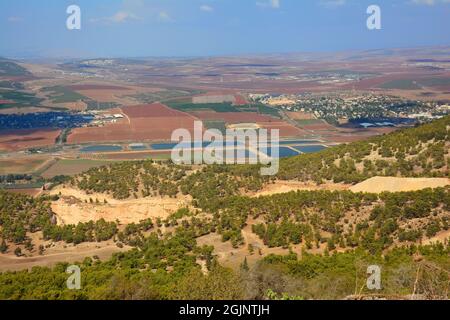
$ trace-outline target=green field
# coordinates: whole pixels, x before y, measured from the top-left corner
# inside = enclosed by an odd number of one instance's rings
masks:
[[[445,77],[443,78],[430,78],[414,80],[408,79],[403,79],[390,81],[382,84],[379,88],[389,89],[393,89],[412,90],[421,89],[423,87],[445,86],[450,85],[450,77]]]
[[[234,112],[240,112],[241,110],[230,103],[212,103],[198,104],[182,102],[168,102],[167,105],[172,108],[181,111],[185,112],[203,110],[209,110],[214,111],[219,113]]]
[[[302,120],[295,120],[299,126],[310,125],[320,124],[324,124],[324,121],[319,119],[306,119]]]
[[[380,88],[387,89],[392,89],[411,90],[415,90],[423,88],[416,82],[418,81],[407,79],[402,79],[400,80],[395,80],[389,81],[380,85]]]
[[[258,112],[261,114],[267,115],[279,118],[281,118],[279,113],[278,109],[267,106],[260,104],[258,106],[257,104]]]
[[[13,103],[0,104],[0,109],[4,109],[18,107],[32,107],[39,106],[42,101],[42,99],[36,97],[34,94],[21,91],[15,91],[0,89],[0,100],[9,100]]]
[[[120,105],[114,102],[101,102],[85,99],[84,101],[87,105],[87,109],[90,110],[105,110],[114,108],[119,106]]]
[[[217,129],[224,133],[226,132],[226,123],[225,121],[217,120],[204,120],[203,122],[204,126],[208,129]]]
[[[59,103],[78,102],[76,101],[87,99],[85,96],[78,94],[78,93],[64,87],[60,86],[53,86],[55,87],[50,87],[44,88],[40,91],[44,92],[49,93],[49,99],[54,103]]]
[[[114,108],[118,106],[118,104],[114,102],[101,102],[95,101],[76,92],[72,90],[62,86],[56,86],[44,88],[40,91],[47,93],[50,100],[54,103],[65,103],[76,102],[81,100],[85,102],[88,110],[102,110]]]
[[[193,93],[194,95],[193,91],[185,90],[164,90],[159,92],[151,93],[142,93],[130,96],[130,97],[134,98],[140,102],[143,103],[152,103],[160,101],[165,101],[186,97],[190,97]]]
[[[450,77],[445,77],[447,78],[432,78],[422,79],[419,81],[418,82],[423,86],[427,86],[431,87],[436,86],[445,86],[450,85]]]

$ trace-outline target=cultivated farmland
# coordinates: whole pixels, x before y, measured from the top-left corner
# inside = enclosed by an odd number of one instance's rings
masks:
[[[49,146],[54,144],[56,139],[60,133],[59,129],[21,129],[17,130],[4,130],[0,131],[0,150],[5,150],[9,151],[22,150],[30,148],[38,147]]]
[[[156,104],[134,106],[123,108],[123,112],[127,119],[119,123],[110,124],[103,127],[91,128],[80,128],[74,129],[68,140],[69,143],[77,143],[115,141],[161,141],[170,140],[173,131],[177,129],[183,128],[193,132],[195,117],[188,114],[171,109],[164,105],[156,103]]]

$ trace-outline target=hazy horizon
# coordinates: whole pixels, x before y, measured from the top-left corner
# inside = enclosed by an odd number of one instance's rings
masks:
[[[206,57],[279,54],[294,53],[320,53],[382,49],[446,46],[450,45],[450,22],[448,18],[450,11],[450,2],[446,0],[401,0],[393,1],[381,0],[376,3],[381,9],[382,30],[368,30],[366,26],[367,8],[374,1],[336,0],[244,0],[240,2],[223,0],[143,0],[57,1],[3,1],[0,6],[0,56],[12,58],[82,58],[104,57],[109,58],[132,57]],[[77,4],[81,9],[81,30],[70,30],[66,29],[67,6]]]

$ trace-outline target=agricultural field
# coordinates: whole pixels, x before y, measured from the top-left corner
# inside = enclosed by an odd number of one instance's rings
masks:
[[[224,113],[212,111],[195,111],[189,113],[203,121],[223,121],[229,124],[233,124],[255,122],[275,122],[279,120],[266,115],[261,115],[256,113],[246,112],[226,112]]]
[[[62,103],[75,102],[86,99],[86,97],[68,88],[61,86],[55,86],[53,87],[49,87],[41,89],[42,92],[46,93],[48,97],[53,103],[58,104]]]
[[[223,133],[223,134],[226,132],[227,126],[225,121],[221,120],[203,120],[203,125],[204,125],[206,129],[216,129]]]
[[[126,105],[133,104],[136,102],[122,97],[130,94],[134,92],[134,89],[128,87],[104,83],[102,84],[85,84],[71,85],[66,87],[75,92],[88,98],[88,102],[92,101],[99,104],[101,107],[97,106],[98,109],[107,109],[106,105]],[[93,109],[92,103],[88,108]]]
[[[279,121],[272,121],[268,122],[257,122],[257,125],[264,129],[270,130],[269,131],[274,129],[279,130],[280,137],[284,138],[295,137],[305,137],[309,135],[310,134],[306,131],[285,122]]]
[[[33,174],[44,166],[52,159],[47,156],[36,156],[34,157],[27,157],[16,159],[0,159],[0,175],[15,174]]]
[[[414,80],[402,79],[404,80],[394,80],[384,83],[380,86],[380,88],[387,89],[396,89],[409,90],[413,90],[422,89],[422,87]]]
[[[68,143],[72,144],[92,142],[102,142],[109,141],[113,142],[124,141],[132,142],[141,141],[165,141],[170,140],[173,131],[180,128],[184,128],[193,132],[195,117],[185,113],[171,109],[164,105],[156,103],[154,104],[126,107],[122,109],[127,119],[119,123],[110,124],[103,127],[75,128],[68,138]]]
[[[0,109],[18,108],[22,108],[35,107],[40,106],[43,99],[39,98],[33,93],[22,91],[14,90],[0,89]]]
[[[168,103],[168,101],[177,100],[177,101],[181,98],[188,98],[193,95],[200,92],[196,90],[181,90],[169,89],[167,90],[160,90],[156,92],[150,93],[152,92],[146,93],[138,93],[130,96],[141,103],[146,103],[144,104],[159,102],[163,102]]]
[[[111,109],[117,107],[118,104],[107,99],[94,95],[84,95],[85,92],[96,92],[97,89],[88,89],[92,86],[56,86],[40,89],[45,94],[46,94],[51,103],[57,106],[66,107],[71,110],[75,109],[99,110]],[[114,90],[112,86],[102,86],[99,88],[108,88],[104,90]],[[83,89],[85,90],[74,90],[79,88]]]
[[[450,77],[437,77],[435,78],[427,78],[409,79],[405,79],[393,80],[382,84],[379,88],[390,89],[395,89],[412,90],[423,89],[427,87],[436,87],[440,90],[445,90],[450,88]]]
[[[307,126],[321,125],[325,123],[324,122],[323,120],[315,119],[305,119],[301,120],[295,120],[295,121],[300,127]]]
[[[57,138],[62,130],[56,129],[19,129],[17,130],[0,130],[0,150],[12,151],[29,149],[30,148],[42,147],[54,145]]]
[[[101,160],[79,159],[58,159],[51,166],[41,173],[42,178],[50,179],[56,176],[64,175],[68,175],[70,176],[82,173],[92,168],[97,167],[103,166],[112,163],[108,160]]]

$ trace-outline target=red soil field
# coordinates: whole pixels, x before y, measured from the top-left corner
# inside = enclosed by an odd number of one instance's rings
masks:
[[[0,100],[0,104],[7,104],[12,103],[12,101],[6,100]]]
[[[54,144],[56,139],[60,135],[60,130],[56,129],[32,129],[28,130],[22,129],[17,130],[0,130],[0,150],[14,151],[26,149],[36,147],[40,147],[49,146]]]
[[[82,90],[131,90],[130,88],[118,86],[108,85],[90,85],[86,84],[84,85],[77,85],[67,86],[67,88],[75,91]]]
[[[295,112],[285,112],[288,116],[290,119],[297,120],[308,120],[315,119],[315,117],[313,114],[299,111]]]
[[[240,105],[244,105],[248,104],[248,102],[243,96],[239,95],[235,95],[235,99],[236,99],[234,104],[239,106]]]
[[[235,112],[219,113],[212,111],[198,111],[190,113],[202,120],[221,120],[226,122],[229,124],[233,124],[251,122],[249,123],[258,122],[278,122],[281,120],[270,117],[266,115],[261,115],[256,113],[244,112]]]
[[[187,114],[170,108],[164,105],[159,103],[153,104],[139,105],[126,107],[122,109],[126,115],[131,118],[149,118],[170,117],[191,117]]]
[[[182,128],[189,130],[192,134],[194,127],[194,121],[199,120],[192,116],[169,108],[161,104],[152,104],[124,108],[123,110],[130,121],[119,123],[111,124],[104,127],[92,128],[80,128],[74,129],[68,139],[68,143],[102,142],[111,141],[109,142],[122,141],[163,141],[170,140],[174,130]]]
[[[303,125],[302,124],[302,128],[306,130],[317,131],[336,131],[337,129],[337,128],[331,125],[326,123],[321,123],[323,124],[317,123],[319,124]]]

